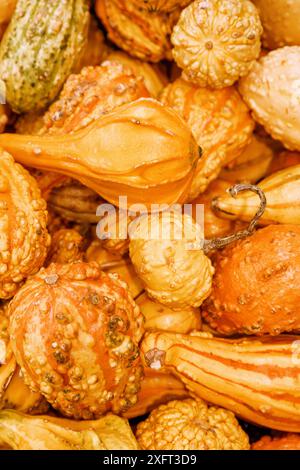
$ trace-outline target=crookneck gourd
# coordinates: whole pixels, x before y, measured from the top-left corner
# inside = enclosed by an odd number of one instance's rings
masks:
[[[97,263],[85,263],[79,262],[69,264],[51,264],[48,268],[44,268],[36,275],[31,277],[10,303],[9,307],[11,343],[14,354],[24,376],[25,381],[33,391],[37,391],[44,395],[47,401],[66,416],[78,419],[95,419],[109,411],[117,413],[123,412],[136,403],[142,372],[140,362],[138,345],[143,333],[143,318],[126,285],[116,274],[105,274]]]
[[[9,134],[0,134],[0,145],[12,153],[16,160],[26,165],[45,170],[52,170],[73,177],[97,192],[109,202],[119,206],[119,195],[127,196],[127,203],[142,203],[148,207],[153,203],[167,203],[182,202],[186,199],[200,153],[197,145],[189,129],[174,111],[163,106],[155,100],[143,98],[120,107],[115,111],[97,119],[85,128],[70,135],[36,136]]]
[[[266,196],[267,202],[266,209],[259,222],[265,224],[279,223],[284,224],[300,224],[300,165],[296,165],[282,170],[271,175],[260,182],[259,186]],[[247,221],[251,220],[256,211],[258,198],[252,192],[245,192],[234,200],[226,195],[216,198],[213,202],[213,208],[220,217],[231,219],[237,219]]]
[[[6,88],[6,97],[7,101],[15,112],[21,113],[44,108],[55,99],[67,77],[72,71],[79,61],[86,45],[90,15],[88,0],[52,0],[50,5],[48,0],[19,0],[9,25],[0,46],[0,78],[4,81]]]
[[[232,411],[245,420],[264,426],[285,431],[300,432],[300,406],[299,402],[300,386],[300,357],[299,338],[295,336],[286,336],[255,338],[243,338],[231,340],[214,337],[208,333],[193,333],[189,335],[174,334],[165,332],[147,333],[141,345],[141,355],[145,365],[153,369],[176,374],[183,382],[189,391],[194,395]]]

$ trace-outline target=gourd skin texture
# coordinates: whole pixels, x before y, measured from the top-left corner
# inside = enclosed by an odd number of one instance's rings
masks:
[[[255,63],[249,74],[240,81],[239,90],[243,98],[253,113],[254,119],[263,126],[266,130],[273,138],[281,141],[285,147],[291,150],[300,150],[300,136],[299,127],[300,117],[299,92],[300,46],[286,46],[286,47],[270,52]]]
[[[259,230],[246,240],[241,241],[217,254],[214,265],[215,269],[215,275],[213,280],[212,293],[203,306],[202,314],[211,327],[220,333],[228,335],[237,334],[259,335],[268,334],[275,335],[285,332],[300,330],[300,316],[298,307],[300,298],[299,288],[300,278],[299,266],[300,262],[300,225],[270,225]]]
[[[8,408],[15,409],[30,414],[37,414],[46,413],[49,407],[44,398],[38,393],[32,392],[24,382],[20,374],[20,369],[16,362],[14,355],[13,355],[8,333],[9,319],[7,315],[7,303],[4,306],[0,305],[0,410]]]
[[[189,83],[180,78],[166,88],[161,96],[161,100],[164,105],[172,107],[187,123],[203,153],[198,163],[188,199],[194,199],[207,188],[208,184],[217,177],[223,166],[239,156],[249,143],[254,127],[254,122],[251,117],[249,110],[234,87],[227,88],[220,90],[209,90]]]
[[[78,422],[50,416],[31,417],[11,410],[0,411],[0,448],[16,450],[130,450],[138,450],[138,446],[127,420],[111,414],[93,421]]]
[[[9,307],[11,344],[17,361],[21,368],[25,381],[33,390],[41,392],[52,406],[68,417],[78,419],[95,419],[109,411],[117,413],[123,412],[136,403],[142,372],[140,364],[138,345],[143,333],[143,319],[125,284],[115,275],[103,273],[98,264],[78,262],[64,265],[54,264],[42,270],[28,281],[14,298]]]
[[[195,223],[191,217],[174,211],[154,214],[140,217],[132,228],[131,226],[129,253],[134,266],[145,287],[146,291],[151,298],[171,308],[199,307],[204,300],[210,294],[212,278],[214,271],[210,260],[204,253],[202,249],[202,236],[200,226]]]
[[[163,106],[155,100],[143,98],[123,106],[112,112],[101,117],[83,129],[71,135],[29,136],[10,134],[0,134],[0,146],[11,151],[16,160],[26,165],[45,170],[51,170],[73,177],[97,192],[107,200],[115,205],[119,205],[119,194],[127,196],[129,204],[142,203],[149,207],[153,202],[171,204],[185,201],[195,170],[199,155],[199,148],[186,125],[174,111]]]
[[[259,55],[261,46],[260,39],[262,32],[262,27],[256,7],[248,0],[205,0],[195,0],[182,12],[179,20],[173,31],[171,39],[174,47],[173,56],[178,66],[183,69],[183,78],[202,87],[221,88],[230,86],[241,77],[247,75]]]
[[[181,8],[182,9],[188,5],[193,0],[132,0],[133,4],[134,2],[138,7],[142,7],[150,12],[168,12],[172,11],[177,8]]]
[[[214,337],[210,334],[196,332],[189,335],[175,334],[164,332],[146,333],[141,345],[141,355],[144,365],[162,372],[175,374],[183,382],[190,393],[211,403],[232,411],[241,418],[256,424],[274,429],[291,432],[300,432],[300,405],[298,399],[300,391],[300,382],[299,341],[298,336],[288,336],[283,335],[275,337],[267,336],[260,338],[244,338],[229,340]]]
[[[260,225],[276,223],[300,225],[300,165],[295,165],[272,174],[268,177],[259,182],[259,186],[264,193],[267,199],[267,205],[265,211],[260,220]],[[246,221],[250,221],[254,216],[257,210],[257,197],[249,192],[245,192],[234,199],[225,194],[213,201],[213,207],[217,215],[221,217]]]
[[[84,240],[80,233],[73,229],[60,229],[53,234],[51,244],[45,265],[48,265],[52,263],[56,263],[65,264],[83,260],[84,254],[83,246],[84,244]]]
[[[158,98],[163,89],[168,83],[168,79],[162,72],[159,68],[159,65],[151,64],[147,62],[134,58],[124,52],[120,51],[111,51],[107,57],[107,61],[121,63],[125,68],[130,68],[136,77],[142,77],[147,89],[150,93],[153,98]]]
[[[49,0],[41,0],[37,2],[30,0],[19,0],[9,26],[6,31],[0,47],[0,76],[6,86],[6,97],[7,101],[15,112],[22,113],[44,108],[56,98],[64,82],[79,61],[86,44],[90,17],[88,8],[89,4],[88,0],[53,0],[49,8]]]
[[[298,434],[288,433],[281,436],[277,436],[273,438],[269,436],[263,436],[260,440],[253,444],[252,443],[251,449],[256,451],[279,450],[300,450],[300,435]]]
[[[141,383],[141,388],[138,394],[138,400],[136,404],[123,414],[125,418],[130,419],[146,415],[148,413],[162,404],[167,403],[171,400],[188,398],[189,394],[181,381],[173,375],[149,369],[144,370],[145,374]]]
[[[144,450],[249,450],[249,438],[239,425],[232,412],[213,406],[208,406],[203,400],[190,398],[182,401],[172,401],[152,411],[149,417],[137,426],[136,436],[140,446]]]
[[[37,272],[44,263],[50,243],[50,238],[46,228],[47,220],[46,202],[42,199],[36,182],[22,166],[14,162],[13,157],[2,150],[0,160],[0,229],[1,233],[0,256],[0,299],[9,299],[15,294],[27,277]]]
[[[253,3],[257,6],[264,30],[262,39],[264,46],[269,49],[276,49],[288,45],[300,45],[300,26],[299,22],[300,12],[300,5],[299,0],[253,0]]]
[[[154,62],[158,62],[164,59],[172,59],[170,36],[172,32],[173,27],[178,18],[179,12],[175,10],[173,13],[163,13],[149,12],[136,5],[130,0],[96,0],[95,9],[97,14],[101,20],[107,31],[109,39],[119,47],[133,56],[146,61]]]

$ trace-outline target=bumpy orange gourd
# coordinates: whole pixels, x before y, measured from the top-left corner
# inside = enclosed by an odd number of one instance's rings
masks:
[[[8,299],[12,297],[26,278],[39,270],[45,260],[50,241],[46,226],[47,220],[46,202],[42,199],[36,182],[22,166],[16,163],[10,155],[2,151],[0,161],[0,238],[1,242],[0,249],[0,299]]]
[[[40,391],[51,404],[66,416],[78,419],[95,419],[110,410],[117,413],[123,412],[136,403],[142,372],[140,365],[138,345],[143,333],[143,319],[125,284],[117,276],[102,272],[98,263],[77,263],[63,265],[52,264],[30,279],[14,298],[9,307],[11,344],[18,363],[21,368],[26,383],[35,391]]]
[[[255,125],[250,115],[249,110],[234,87],[226,88],[222,90],[210,90],[189,83],[180,78],[166,88],[162,95],[161,100],[164,104],[173,108],[186,121],[196,140],[203,150],[203,154],[198,163],[195,175],[189,195],[190,199],[197,197],[199,193],[203,192],[211,181],[216,178],[223,166],[241,155],[250,140]]]
[[[300,165],[295,165],[287,168],[275,173],[259,182],[259,186],[266,196],[267,204],[265,211],[260,220],[261,224],[281,223],[282,224],[300,224]],[[251,220],[257,209],[257,198],[251,192],[245,192],[234,200],[225,194],[217,198],[213,201],[213,208],[221,217],[246,221]]]
[[[189,335],[174,334],[165,332],[147,333],[141,345],[141,355],[145,364],[154,369],[175,374],[185,385],[191,393],[211,403],[232,411],[245,420],[264,426],[285,431],[300,432],[300,406],[298,398],[300,391],[300,357],[299,336],[286,336],[255,338],[243,338],[231,340],[220,338],[215,338],[208,333],[193,333]]]
[[[180,380],[170,374],[158,372],[150,369],[146,369],[144,378],[142,379],[141,388],[138,394],[138,402],[128,410],[124,415],[126,418],[130,419],[146,415],[155,408],[160,405],[176,399],[184,399],[188,397],[189,393]]]
[[[119,205],[119,195],[127,196],[128,204],[143,203],[148,207],[154,202],[171,204],[178,201],[184,201],[187,195],[199,156],[199,149],[190,131],[176,113],[152,99],[141,99],[120,107],[116,110],[97,119],[85,128],[70,135],[31,136],[11,134],[0,134],[0,145],[11,152],[18,162],[44,170],[52,170],[73,177],[97,192],[107,200],[115,205]]]
[[[124,66],[130,68],[137,77],[143,77],[146,87],[150,93],[153,98],[157,98],[163,89],[168,83],[168,79],[166,75],[162,72],[158,65],[149,63],[132,57],[124,52],[120,51],[112,51],[107,55],[107,60],[120,63]]]
[[[10,408],[30,414],[39,414],[47,412],[49,407],[44,398],[38,393],[32,392],[25,383],[20,373],[20,369],[17,364],[10,345],[8,329],[9,323],[9,319],[7,315],[7,304],[3,306],[0,304],[0,409],[5,409]]]
[[[58,100],[54,103],[46,113],[44,117],[44,128],[39,134],[45,133],[59,135],[73,133],[85,127],[90,123],[117,107],[135,100],[141,97],[150,97],[149,93],[143,81],[142,77],[136,77],[129,68],[120,64],[108,61],[105,61],[101,66],[95,67],[84,67],[79,74],[71,75],[66,82]]]
[[[170,38],[172,29],[178,18],[178,10],[171,13],[149,12],[131,0],[97,0],[95,6],[96,12],[107,30],[109,39],[119,47],[135,57],[147,61],[158,62],[164,59],[172,59]]]
[[[248,0],[196,0],[183,10],[177,24],[174,28],[172,36],[173,56],[176,62],[183,71],[183,78],[202,87],[223,88],[231,85],[241,77],[247,75],[260,53],[262,28],[257,8]]]
[[[251,445],[251,449],[256,451],[271,450],[271,451],[278,450],[300,450],[300,434],[287,433],[280,436],[273,437],[269,436],[264,436],[258,441]]]
[[[235,246],[229,247],[217,254],[215,261],[215,275],[213,280],[212,293],[203,306],[203,315],[212,328],[223,334],[242,334],[257,335],[270,334],[274,335],[287,331],[300,330],[300,315],[298,307],[300,296],[299,288],[300,276],[299,266],[300,260],[300,225],[270,225],[259,230],[246,240],[238,242]]]
[[[243,431],[233,413],[227,410],[213,406],[208,406],[203,400],[190,398],[185,400],[176,400],[160,406],[152,412],[146,420],[138,424],[136,434],[137,439],[139,444],[143,450],[249,450],[249,439],[246,433]]]
[[[52,263],[58,263],[62,264],[71,263],[77,261],[82,261],[84,256],[84,240],[80,233],[73,229],[61,229],[53,234],[50,248],[46,262],[46,266]]]

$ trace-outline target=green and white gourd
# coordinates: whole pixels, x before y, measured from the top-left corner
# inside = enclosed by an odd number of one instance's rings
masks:
[[[44,109],[56,98],[69,74],[76,68],[86,46],[90,16],[89,9],[89,0],[18,0],[16,9],[0,45],[0,77],[6,88],[6,101],[16,113],[22,113]]]

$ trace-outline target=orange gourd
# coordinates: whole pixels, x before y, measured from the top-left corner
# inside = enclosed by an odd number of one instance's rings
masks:
[[[193,333],[189,335],[175,334],[164,332],[147,333],[141,345],[141,354],[144,364],[153,369],[176,375],[193,395],[204,399],[208,402],[232,411],[243,419],[259,425],[290,432],[300,432],[300,406],[299,402],[300,384],[299,338],[295,336],[284,336],[272,337],[231,339],[215,338],[209,333]]]
[[[212,293],[203,306],[202,313],[205,319],[213,329],[224,335],[240,334],[257,335],[270,334],[275,335],[285,332],[300,330],[300,316],[298,307],[300,298],[299,286],[300,280],[300,225],[282,225],[271,225],[259,230],[247,239],[218,253],[215,258],[215,275],[213,279]]]
[[[280,436],[273,437],[269,436],[264,436],[258,441],[251,445],[251,449],[256,451],[260,451],[289,450],[300,450],[300,434],[287,433]]]
[[[208,184],[217,177],[223,166],[240,156],[250,141],[254,126],[249,110],[234,87],[228,87],[221,90],[213,90],[199,87],[180,78],[166,87],[161,97],[162,103],[173,108],[186,122],[203,151],[202,156],[198,163],[195,176],[190,191],[189,198],[194,199],[207,188]]]
[[[141,383],[141,388],[138,394],[138,402],[128,410],[124,415],[126,418],[130,419],[142,416],[147,414],[158,406],[175,399],[186,399],[189,395],[187,390],[179,379],[172,375],[155,371],[148,368],[145,372],[145,376]]]
[[[119,195],[127,196],[129,204],[136,203],[143,203],[148,207],[153,203],[167,203],[182,202],[186,199],[199,155],[199,149],[188,128],[174,112],[151,99],[141,99],[118,108],[118,110],[97,119],[85,128],[70,135],[33,136],[9,134],[0,134],[0,145],[12,153],[16,160],[26,165],[45,170],[51,170],[76,178],[84,184],[99,193],[103,197],[117,206],[119,203]]]
[[[1,242],[0,253],[0,299],[9,299],[15,294],[27,277],[37,272],[44,263],[50,243],[50,238],[46,227],[47,219],[46,203],[42,198],[36,182],[24,168],[15,162],[11,155],[1,150],[0,165],[0,238]]]
[[[136,435],[139,444],[143,450],[225,450],[249,450],[249,439],[246,433],[243,431],[233,413],[227,410],[213,406],[208,406],[203,400],[190,398],[185,400],[175,400],[160,406],[154,410],[146,420],[138,424]]]
[[[52,406],[68,417],[79,419],[95,419],[109,411],[117,413],[123,412],[136,403],[142,372],[140,364],[138,344],[143,333],[143,319],[125,284],[116,275],[103,273],[97,263],[85,263],[80,262],[65,264],[52,264],[28,280],[9,305],[11,345],[17,361],[23,373],[25,382],[32,390],[40,392]]]

